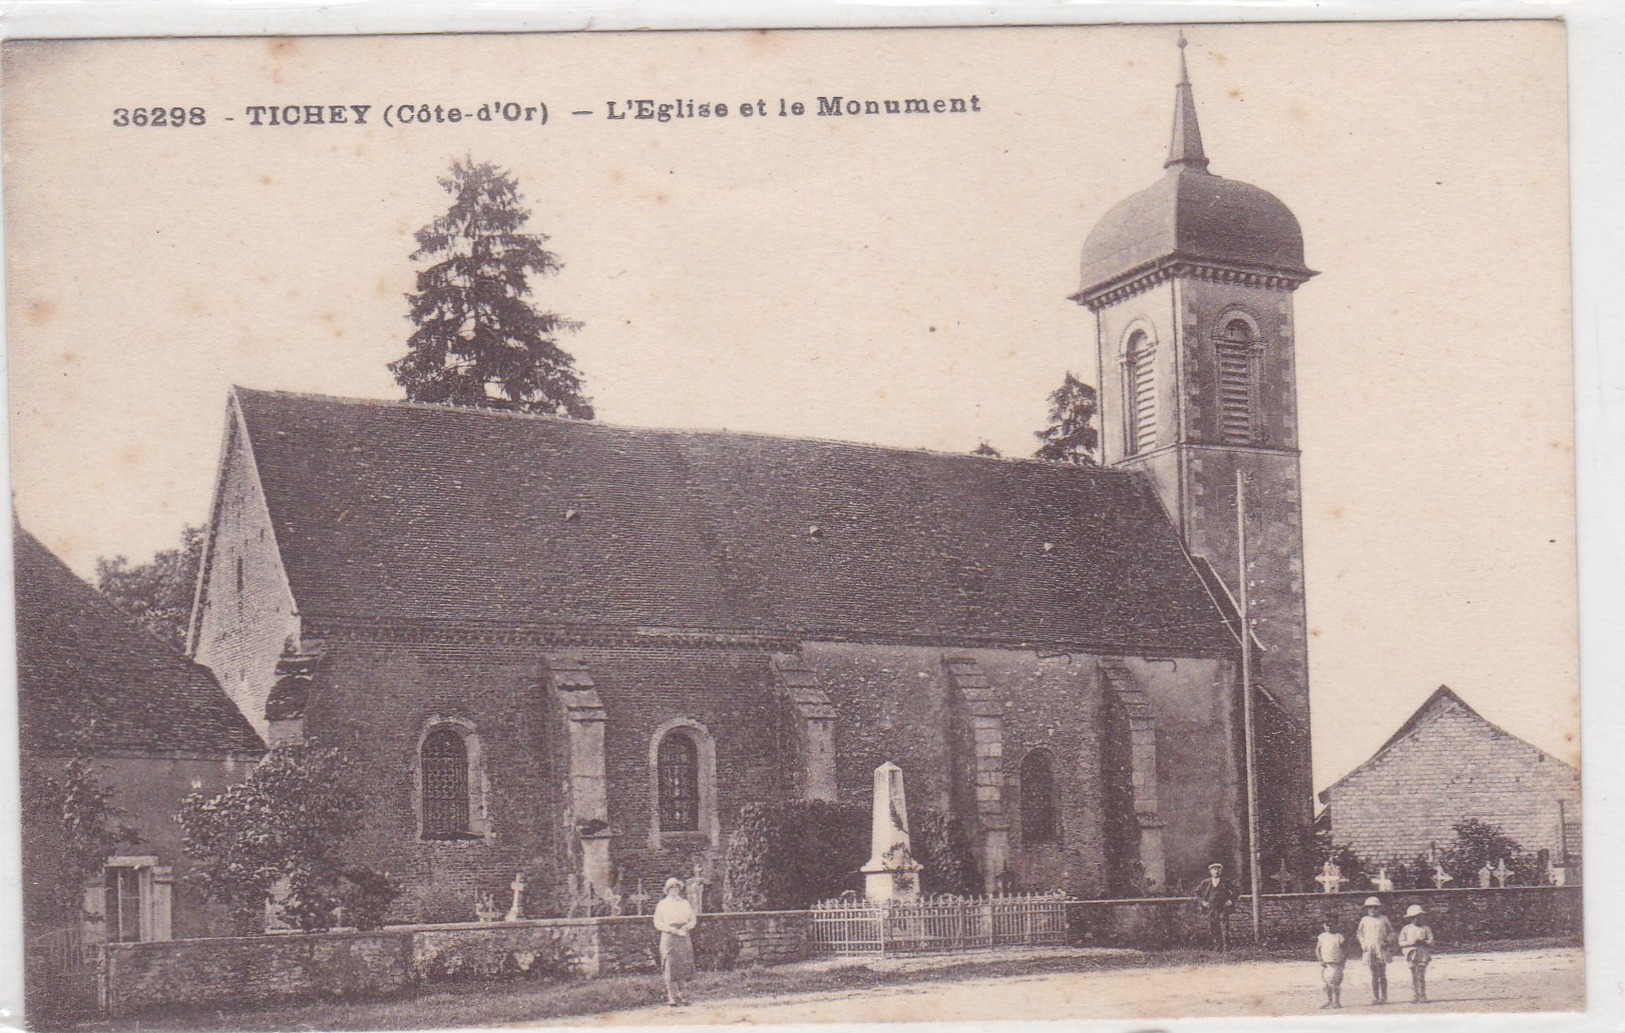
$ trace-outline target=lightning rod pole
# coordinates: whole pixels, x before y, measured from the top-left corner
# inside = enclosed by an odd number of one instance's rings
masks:
[[[1236,497],[1238,544],[1239,615],[1241,628],[1242,684],[1250,888],[1251,894],[1251,924],[1255,943],[1261,941],[1261,869],[1255,752],[1254,704],[1252,686],[1252,639],[1249,615],[1245,480],[1242,471],[1236,470]]]

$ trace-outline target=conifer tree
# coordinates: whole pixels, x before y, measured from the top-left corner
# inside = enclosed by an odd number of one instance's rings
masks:
[[[530,217],[512,175],[492,164],[466,158],[452,163],[450,174],[438,181],[454,200],[448,211],[417,232],[413,260],[433,262],[417,273],[416,292],[408,295],[411,320],[417,328],[408,341],[409,353],[388,366],[410,400],[464,406],[507,409],[591,419],[594,415],[573,358],[558,345],[557,336],[578,330],[582,324],[537,308],[531,300],[530,277],[556,273],[562,266],[557,256],[546,249],[547,235],[522,231]]]
[[[1064,383],[1049,396],[1049,426],[1035,434],[1042,444],[1034,455],[1040,459],[1084,465],[1094,465],[1099,433],[1093,424],[1098,407],[1097,394],[1093,387],[1080,381],[1070,371],[1065,374]]]

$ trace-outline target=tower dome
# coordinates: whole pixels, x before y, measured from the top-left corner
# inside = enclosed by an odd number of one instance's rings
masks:
[[[1294,215],[1278,198],[1263,189],[1208,173],[1184,54],[1185,40],[1179,40],[1181,77],[1176,89],[1176,109],[1166,173],[1160,180],[1116,205],[1093,227],[1082,250],[1081,286],[1074,299],[1090,305],[1122,288],[1183,263],[1222,266],[1297,285],[1315,274],[1304,265],[1302,232]]]

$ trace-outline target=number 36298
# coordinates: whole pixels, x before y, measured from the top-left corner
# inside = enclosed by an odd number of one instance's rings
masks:
[[[203,107],[160,107],[114,108],[112,126],[119,127],[166,127],[201,126],[206,124],[206,113]]]

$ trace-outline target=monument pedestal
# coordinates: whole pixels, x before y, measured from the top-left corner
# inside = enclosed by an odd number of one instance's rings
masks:
[[[909,903],[917,901],[919,897],[919,876],[922,866],[912,861],[898,867],[886,867],[876,868],[867,865],[861,870],[865,876],[865,897],[871,903],[883,904],[888,902]]]
[[[913,902],[919,898],[919,874],[923,867],[912,858],[902,771],[894,764],[887,761],[875,769],[870,860],[860,870],[866,877],[865,897],[870,903]]]

